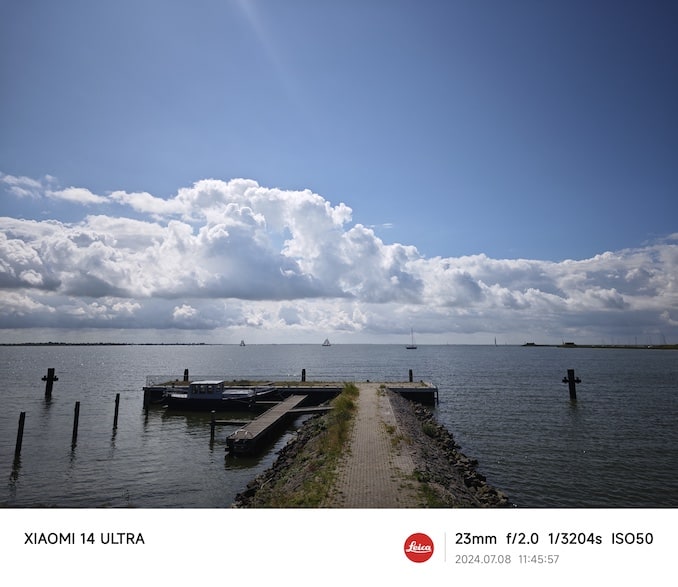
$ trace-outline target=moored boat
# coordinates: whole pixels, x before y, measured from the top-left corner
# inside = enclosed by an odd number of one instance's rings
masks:
[[[191,382],[186,388],[170,388],[165,391],[161,402],[169,408],[192,410],[223,410],[244,409],[253,407],[258,400],[264,399],[274,394],[276,387],[269,383],[251,386],[231,386],[224,380],[200,380]]]
[[[414,339],[413,329],[411,329],[411,343],[407,345],[406,344],[406,349],[408,349],[412,350],[417,349],[417,346]]]

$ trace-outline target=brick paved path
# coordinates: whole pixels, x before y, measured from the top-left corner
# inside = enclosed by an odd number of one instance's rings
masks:
[[[358,383],[359,392],[355,422],[347,453],[339,467],[337,482],[327,507],[352,508],[394,508],[421,507],[422,501],[418,496],[418,483],[411,478],[414,468],[414,463],[405,443],[396,441],[400,435],[387,393],[376,383]]]

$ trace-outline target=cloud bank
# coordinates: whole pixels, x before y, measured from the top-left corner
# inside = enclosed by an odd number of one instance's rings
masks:
[[[38,328],[86,331],[99,340],[105,331],[157,330],[188,333],[217,342],[229,342],[245,333],[261,342],[301,341],[312,342],[331,334],[347,342],[399,341],[414,326],[421,342],[489,342],[495,337],[506,342],[575,340],[579,342],[640,343],[678,342],[678,233],[640,248],[603,253],[590,259],[553,262],[522,259],[493,259],[483,255],[425,258],[411,245],[385,243],[372,228],[353,222],[352,210],[343,203],[334,205],[317,193],[264,187],[252,180],[201,180],[166,199],[145,192],[96,194],[79,187],[60,188],[53,177],[37,179],[0,174],[0,183],[9,198],[50,201],[83,209],[78,222],[0,217],[0,328],[12,334]]]

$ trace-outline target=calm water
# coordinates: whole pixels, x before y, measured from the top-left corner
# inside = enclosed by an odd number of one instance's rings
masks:
[[[439,420],[447,426],[468,456],[479,459],[481,471],[520,507],[678,507],[678,355],[675,351],[458,346],[423,346],[411,351],[399,345],[336,345],[326,349],[316,345],[255,345],[247,346],[162,346],[0,347],[0,376],[5,385],[0,395],[0,469],[4,476],[0,507],[228,507],[247,482],[270,465],[292,429],[256,460],[227,457],[224,450],[229,428],[221,428],[211,444],[208,414],[170,414],[160,409],[142,410],[142,388],[148,375],[182,376],[185,367],[194,375],[298,380],[305,367],[308,380],[406,380],[411,368],[416,379],[432,380],[440,388]],[[12,466],[20,411],[27,412],[20,463]],[[571,367],[581,379],[576,403],[570,402],[567,385],[560,382]],[[51,401],[46,403],[41,378],[53,366],[58,376]],[[75,401],[81,401],[77,446],[70,447]],[[115,394],[121,395],[118,429],[112,430]]]

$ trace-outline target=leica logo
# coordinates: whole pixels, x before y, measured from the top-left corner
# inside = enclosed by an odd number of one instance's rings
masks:
[[[427,544],[420,544],[413,540],[410,544],[406,549],[405,552],[432,552],[432,547]]]
[[[424,562],[430,559],[434,550],[433,542],[430,537],[422,533],[415,533],[407,538],[404,544],[404,552],[408,559],[416,563]]]

